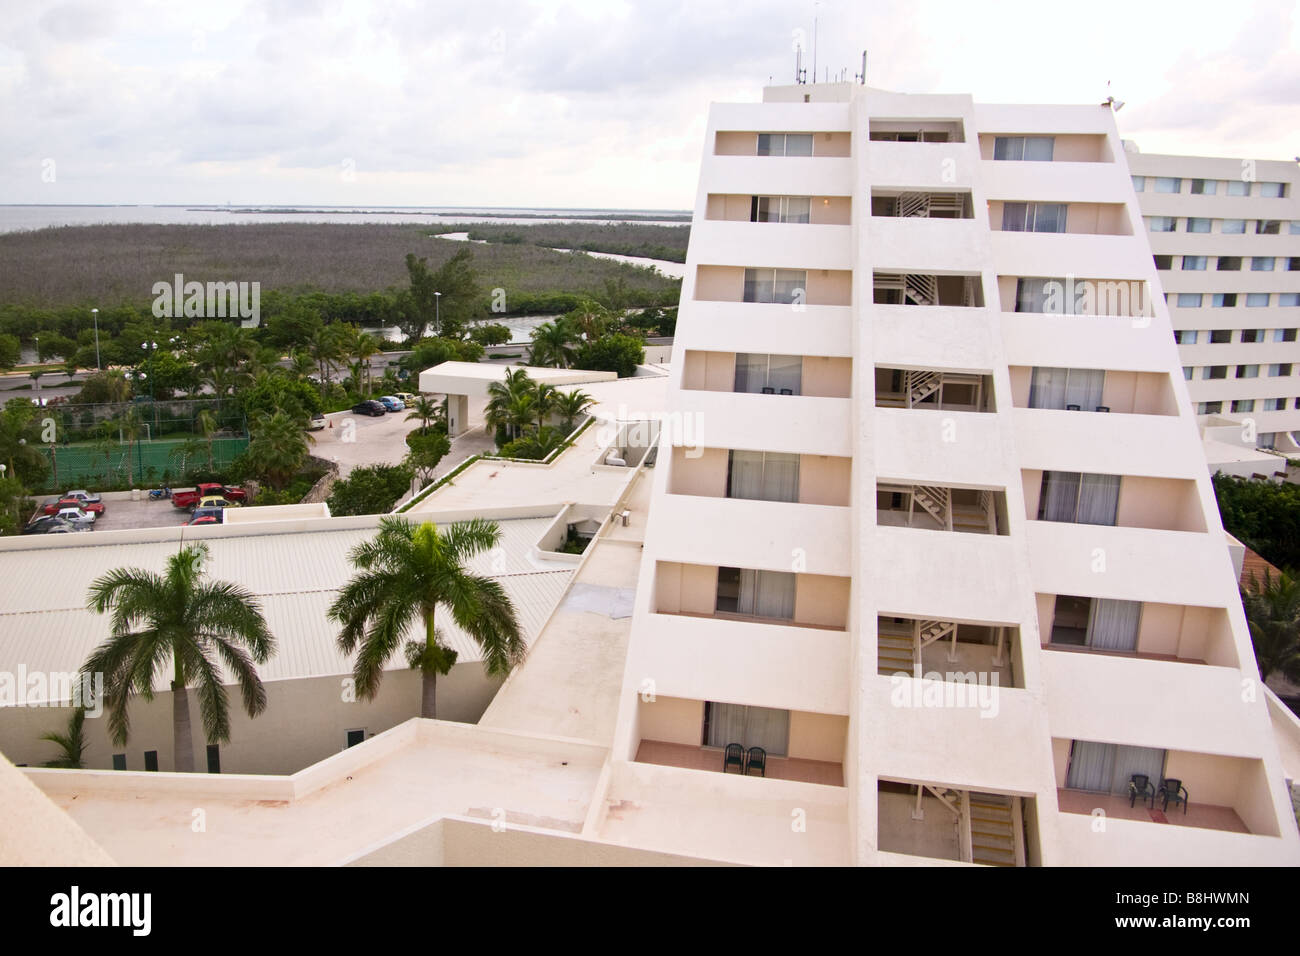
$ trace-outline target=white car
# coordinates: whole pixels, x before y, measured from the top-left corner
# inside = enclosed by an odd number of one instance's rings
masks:
[[[88,528],[92,527],[95,521],[95,515],[79,508],[68,507],[60,509],[56,514],[56,517],[68,522],[75,527],[83,527]]]

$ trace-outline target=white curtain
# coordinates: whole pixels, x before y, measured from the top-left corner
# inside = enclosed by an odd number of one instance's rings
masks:
[[[751,303],[769,303],[774,301],[773,294],[774,270],[768,269],[746,269],[744,275],[744,296],[743,301]]]
[[[759,393],[766,384],[768,356],[764,354],[744,353],[737,353],[736,360],[735,382],[734,387],[735,392]]]
[[[811,198],[805,197],[787,197],[782,201],[785,207],[781,222],[796,223],[810,223]]]
[[[1021,202],[1007,202],[1004,204],[1002,231],[1026,231],[1028,204]]]
[[[1066,788],[1093,791],[1109,791],[1115,762],[1116,745],[1075,740],[1072,745],[1069,768],[1066,783]]]
[[[783,389],[788,389],[791,394],[798,396],[801,392],[802,364],[802,356],[794,355],[770,355],[769,361],[767,385],[773,388],[776,393],[781,394]]]
[[[1075,522],[1078,505],[1080,475],[1075,473],[1044,471],[1040,495],[1039,520]]]
[[[1054,137],[1025,137],[1023,148],[1023,159],[1027,161],[1049,161],[1053,160]]]
[[[1149,779],[1153,786],[1158,787],[1162,778],[1166,753],[1163,749],[1126,746],[1116,746],[1116,750],[1111,788],[1111,793],[1127,795],[1130,778],[1134,774],[1145,774]]]
[[[794,573],[740,569],[740,590],[737,609],[737,613],[788,620],[793,618],[796,578]]]
[[[1132,651],[1136,648],[1141,610],[1141,602],[1101,599],[1095,599],[1092,604],[1086,643],[1089,647],[1110,650]]]
[[[789,711],[768,708],[711,702],[709,731],[707,746],[724,747],[730,743],[739,743],[747,749],[755,746],[763,748],[769,756],[783,756],[787,753],[789,729]]]
[[[774,277],[773,298],[764,301],[770,301],[788,303],[795,301],[795,294],[801,290],[802,301],[807,301],[807,275],[806,270],[776,269]]]
[[[765,453],[763,468],[763,499],[770,501],[794,502],[798,501],[800,455],[791,453]]]
[[[1088,524],[1114,526],[1116,521],[1120,480],[1120,476],[1112,475],[1084,474],[1081,482],[1076,522]]]
[[[1029,407],[1043,409],[1064,409],[1066,404],[1066,395],[1069,370],[1064,368],[1035,367],[1032,374],[1029,403]]]
[[[730,458],[730,474],[728,496],[732,498],[749,499],[763,499],[763,490],[764,454],[760,452],[734,450],[729,452]]]
[[[1082,411],[1093,411],[1101,404],[1105,371],[1098,369],[1070,369],[1068,373],[1068,381],[1065,392],[1065,405],[1077,405]]]

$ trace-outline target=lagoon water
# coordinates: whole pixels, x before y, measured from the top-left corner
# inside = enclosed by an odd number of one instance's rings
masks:
[[[524,225],[536,223],[589,221],[592,216],[604,217],[599,222],[635,222],[660,225],[686,225],[689,220],[643,218],[690,214],[676,211],[466,207],[334,206],[292,206],[78,205],[0,205],[0,233],[60,226],[141,223],[166,224],[219,224],[293,222],[322,223],[419,223],[435,225],[483,222]],[[620,220],[619,216],[637,217]]]

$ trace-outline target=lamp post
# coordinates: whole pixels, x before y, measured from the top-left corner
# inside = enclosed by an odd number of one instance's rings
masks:
[[[91,309],[94,326],[97,371],[102,371],[102,367],[100,357],[100,348],[97,322],[98,310],[96,307]]]
[[[441,292],[435,292],[436,324],[435,334],[441,335],[440,312],[440,302]]]

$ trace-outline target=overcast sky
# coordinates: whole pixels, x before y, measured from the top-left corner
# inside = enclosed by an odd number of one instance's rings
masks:
[[[984,102],[1099,103],[1111,91],[1128,105],[1118,116],[1121,133],[1146,151],[1288,159],[1300,153],[1300,1],[1138,3],[1098,0],[1087,4],[914,0],[618,2],[259,0],[243,3],[128,0],[0,1],[0,203],[176,203],[532,206],[681,209],[692,206],[708,103],[759,100],[763,84],[790,81],[797,30],[812,44],[814,15],[818,16],[817,71],[856,70],[866,47],[869,85],[907,92],[965,92]]]

